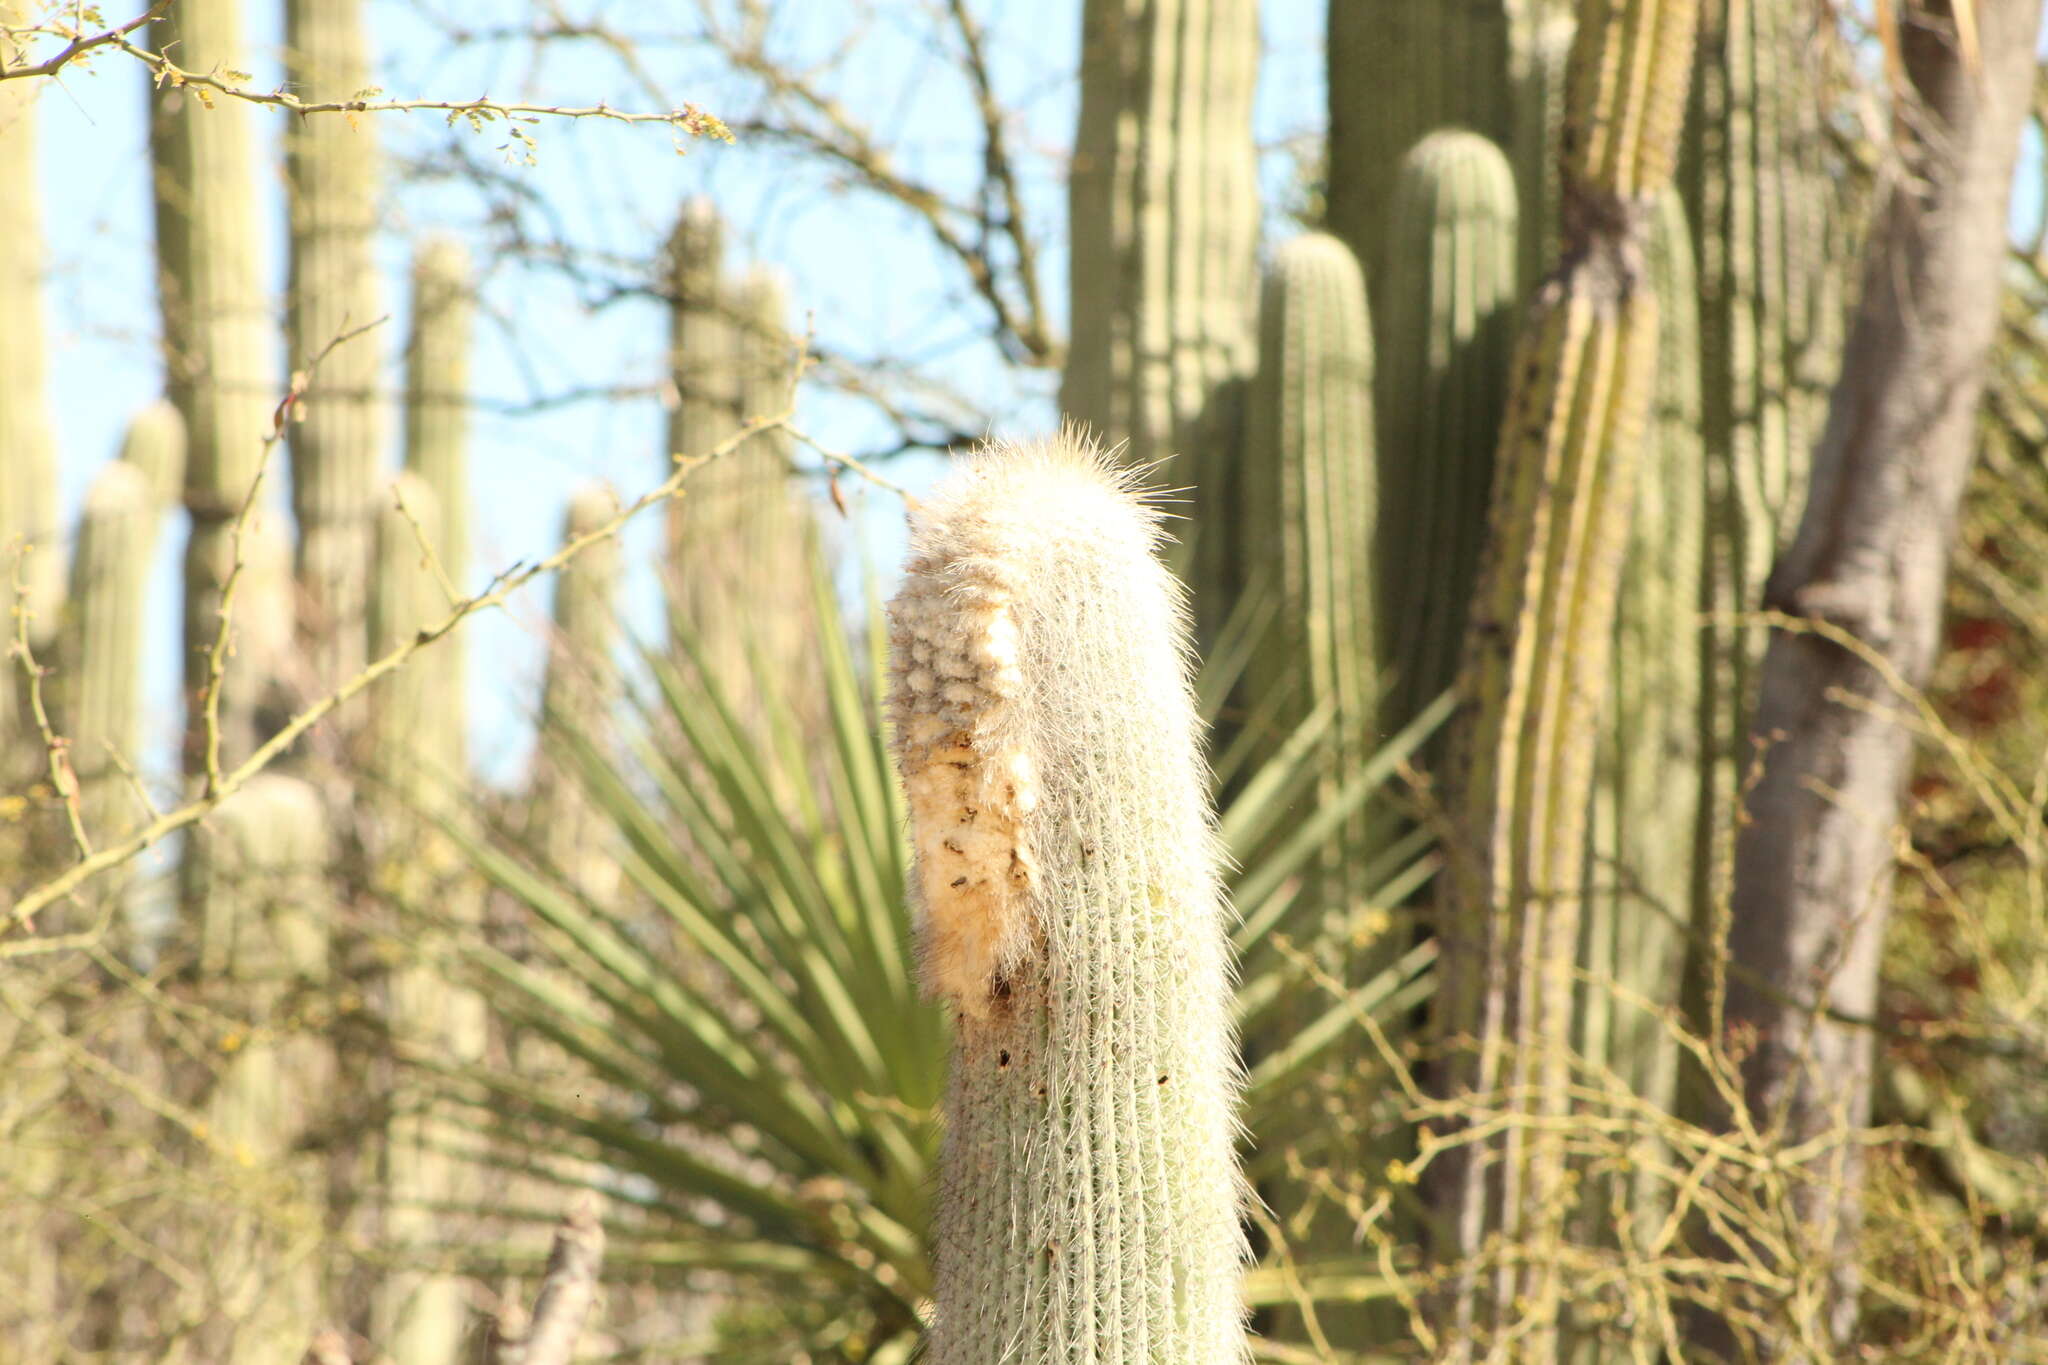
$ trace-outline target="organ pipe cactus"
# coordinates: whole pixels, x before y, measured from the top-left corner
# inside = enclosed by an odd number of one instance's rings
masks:
[[[1511,18],[1522,7],[1513,0],[1339,0],[1328,7],[1327,54],[1333,77],[1327,84],[1329,120],[1327,213],[1330,230],[1349,243],[1370,275],[1376,309],[1382,285],[1413,266],[1415,258],[1388,241],[1393,229],[1389,209],[1408,149],[1431,131],[1454,125],[1498,141],[1508,138],[1513,109],[1509,76]]]
[[[915,508],[907,579],[891,606],[894,742],[910,810],[924,979],[957,1019],[934,1229],[936,1282],[929,1348],[934,1365],[1091,1359],[1114,1365],[1167,1361],[1214,1365],[1241,1360],[1239,1181],[1233,1151],[1234,1093],[1225,915],[1178,588],[1157,559],[1158,515],[1105,456],[1070,432],[1050,442],[989,449]]]
[[[0,316],[7,320],[0,328],[0,589],[6,596],[5,636],[13,639],[17,552],[33,545],[19,568],[32,641],[39,645],[48,640],[57,623],[57,605],[63,594],[64,563],[56,548],[58,515],[55,453],[45,403],[45,341],[42,323],[41,286],[44,269],[39,197],[29,188],[37,182],[35,98],[45,81],[0,81],[0,185],[11,187],[0,199]],[[8,747],[17,722],[17,672],[11,661],[0,680],[0,762],[13,763]],[[0,24],[23,24],[29,6],[18,0],[0,0]],[[12,65],[18,57],[0,41],[0,65]]]
[[[168,396],[184,418],[188,440],[184,499],[192,520],[185,560],[183,647],[188,718],[185,766],[188,773],[203,770],[200,706],[218,626],[221,591],[234,563],[232,522],[259,468],[276,392],[250,150],[251,111],[235,100],[210,109],[184,88],[157,88],[152,79],[150,132],[160,301]],[[179,64],[195,70],[230,69],[243,57],[240,0],[182,0],[149,27],[157,50],[175,49]],[[237,676],[220,696],[221,759],[229,763],[245,757],[257,742],[257,692]]]
[[[700,197],[685,202],[667,245],[667,262],[670,315],[670,376],[674,391],[663,461],[664,476],[677,455],[703,454],[732,433],[740,416],[733,324],[728,312],[723,270],[724,226],[711,202]],[[671,591],[690,591],[691,574],[687,570],[688,544],[703,528],[691,524],[706,487],[697,482],[686,497],[670,502],[665,567]]]
[[[348,329],[368,325],[381,314],[372,244],[375,223],[377,158],[374,121],[326,117],[294,119],[285,134],[291,262],[287,315],[289,351],[293,366],[302,370],[322,355],[314,389],[290,432],[293,508],[298,530],[297,567],[302,596],[301,623],[316,678],[330,684],[362,667],[366,645],[365,582],[372,541],[377,462],[382,452],[382,409],[374,391],[379,373],[379,347],[361,342],[327,348]],[[301,97],[314,100],[350,99],[370,84],[361,0],[285,0],[285,72]]]
[[[1650,222],[1676,156],[1698,11],[1693,0],[1593,0],[1583,6],[1568,66],[1564,136],[1560,139],[1561,267],[1535,294],[1514,359],[1490,517],[1491,534],[1461,672],[1459,846],[1452,851],[1449,899],[1440,914],[1443,971],[1438,997],[1439,1087],[1464,1131],[1426,1139],[1430,1203],[1440,1218],[1436,1252],[1449,1269],[1438,1299],[1439,1343],[1460,1361],[1511,1349],[1515,1359],[1547,1359],[1554,1350],[1563,1272],[1559,1245],[1567,1217],[1565,1136],[1589,787],[1612,651],[1614,608],[1637,457],[1654,380],[1658,305],[1643,263]],[[1483,1272],[1477,1257],[1496,1241],[1519,1249],[1512,1261]]]
[[[1512,171],[1498,148],[1477,133],[1449,130],[1430,134],[1404,157],[1390,207],[1389,249],[1401,262],[1377,288],[1377,408],[1381,525],[1378,556],[1379,608],[1389,674],[1385,720],[1390,732],[1408,723],[1453,681],[1485,534],[1486,507],[1506,390],[1515,298],[1517,201]]]
[[[1520,213],[1519,275],[1523,289],[1534,289],[1556,263],[1560,217],[1557,145],[1561,127],[1566,64],[1576,23],[1568,7],[1534,16],[1518,26],[1511,57],[1515,110],[1512,144],[1513,154]]]

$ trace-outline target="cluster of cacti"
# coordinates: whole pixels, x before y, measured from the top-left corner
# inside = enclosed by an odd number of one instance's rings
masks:
[[[1140,469],[1171,456],[1170,481],[1194,487],[1200,532],[1191,548],[1200,641],[1213,640],[1221,621],[1210,608],[1234,598],[1245,582],[1245,549],[1228,514],[1242,495],[1234,456],[1246,378],[1253,364],[1259,219],[1256,151],[1250,126],[1260,49],[1254,0],[1190,0],[1165,6],[1138,0],[1087,0],[1083,7],[1079,115],[1069,187],[1071,336],[1059,396],[1065,416],[1121,443],[1120,458]]]
[[[1522,8],[1512,0],[1337,0],[1328,9],[1329,100],[1327,210],[1328,226],[1354,249],[1369,275],[1376,310],[1381,307],[1382,271],[1389,283],[1412,267],[1413,257],[1389,240],[1396,222],[1386,208],[1403,176],[1402,163],[1418,140],[1438,129],[1462,128],[1499,143],[1507,139],[1514,110],[1509,75],[1513,16]]]
[[[809,635],[810,610],[800,565],[808,561],[813,530],[809,511],[792,477],[790,440],[782,430],[753,437],[692,477],[685,494],[671,503],[665,569],[672,618],[702,668],[742,698],[757,684],[738,685],[741,680],[787,678],[796,647]],[[669,243],[667,280],[671,305],[670,360],[673,408],[663,462],[707,455],[748,421],[777,418],[789,407],[797,357],[787,328],[785,292],[777,276],[757,268],[733,281],[724,270],[724,227],[710,203],[696,198],[685,204]]]
[[[318,391],[290,428],[292,503],[297,529],[296,565],[301,595],[300,625],[317,682],[328,685],[360,668],[364,659],[365,578],[371,552],[378,464],[383,455],[383,406],[376,394],[382,347],[333,344],[348,331],[373,324],[380,316],[378,281],[371,250],[377,207],[377,147],[374,121],[327,118],[295,120],[285,136],[290,258],[286,319],[290,366],[299,371],[319,361]],[[301,99],[346,100],[370,85],[362,0],[285,0],[285,74]]]
[[[1571,1111],[1572,1048],[1587,812],[1631,500],[1656,364],[1657,300],[1644,262],[1655,203],[1669,182],[1681,132],[1697,11],[1691,0],[1616,0],[1583,7],[1569,62],[1560,158],[1561,266],[1536,293],[1516,349],[1489,521],[1490,536],[1461,673],[1464,706],[1456,732],[1459,838],[1438,923],[1444,957],[1438,1012],[1443,1095],[1482,1107],[1508,1103],[1515,1120],[1491,1134],[1465,1134],[1438,1153],[1429,1180],[1444,1224],[1437,1253],[1456,1268],[1445,1290],[1444,1320],[1463,1359],[1513,1335],[1532,1359],[1553,1348],[1564,1281],[1558,1255],[1566,1203],[1527,1192],[1560,1190],[1567,1177],[1563,1120]],[[1481,1271],[1478,1259],[1496,1238],[1528,1248],[1528,1260],[1496,1272]]]
[[[1156,556],[1160,525],[1131,475],[1070,433],[1048,443],[988,450],[916,509],[907,577],[891,608],[894,740],[909,804],[925,982],[955,1013],[956,1031],[934,1231],[936,1271],[929,1355],[939,1365],[1000,1360],[1228,1365],[1245,1357],[1225,912],[1178,588]]]

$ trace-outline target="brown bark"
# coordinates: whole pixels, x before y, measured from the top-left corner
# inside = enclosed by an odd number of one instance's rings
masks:
[[[1958,51],[1951,0],[1919,0],[1902,7],[1900,49],[1910,86],[1901,102],[1900,141],[1910,173],[1892,190],[1868,241],[1861,295],[1796,538],[1767,582],[1764,607],[1803,622],[1774,629],[1764,662],[1756,734],[1763,760],[1737,847],[1723,1036],[1750,1045],[1742,1074],[1749,1114],[1784,1147],[1813,1144],[1791,1195],[1812,1256],[1832,1259],[1831,1284],[1805,1320],[1783,1323],[1788,1337],[1842,1342],[1855,1327],[1862,1154],[1848,1135],[1868,1122],[1873,1039],[1870,1029],[1882,940],[1892,904],[1895,836],[1912,749],[1898,691],[1923,685],[1935,660],[1946,571],[1961,492],[1975,451],[1975,421],[1998,312],[2008,201],[2019,132],[2033,86],[2040,0],[1975,0],[1980,57]],[[1755,1343],[1767,1355],[1789,1353],[1783,1343]],[[1733,1345],[1716,1329],[1701,1345]]]

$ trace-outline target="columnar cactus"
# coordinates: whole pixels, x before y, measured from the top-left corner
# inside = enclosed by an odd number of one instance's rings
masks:
[[[541,719],[541,751],[533,782],[534,821],[548,862],[587,895],[600,900],[612,893],[617,881],[617,863],[604,847],[606,823],[592,810],[585,787],[566,771],[566,761],[555,751],[569,728],[594,741],[621,690],[614,658],[619,632],[616,611],[621,562],[620,545],[615,538],[588,547],[563,569],[556,582],[553,610],[554,628],[546,670]],[[585,536],[617,515],[620,503],[610,486],[599,481],[579,488],[568,505],[562,530],[565,543]]]
[[[97,843],[118,836],[147,817],[128,776],[140,770],[142,656],[147,585],[167,492],[174,495],[183,457],[183,427],[174,409],[155,404],[133,419],[119,459],[108,464],[95,479],[85,498],[72,557],[60,678],[64,690],[63,724],[70,740],[70,762],[78,780],[82,825]]]
[[[1486,508],[1506,391],[1516,293],[1516,196],[1512,172],[1500,150],[1476,133],[1447,129],[1427,136],[1404,157],[1389,209],[1389,252],[1399,261],[1376,290],[1378,455],[1381,520],[1378,555],[1383,660],[1390,676],[1384,721],[1390,731],[1404,725],[1453,682],[1486,529]]]
[[[152,79],[149,89],[159,289],[169,397],[184,418],[188,439],[184,500],[193,520],[186,551],[183,657],[189,707],[185,769],[198,772],[204,763],[198,711],[217,631],[220,593],[233,564],[232,522],[257,472],[277,395],[250,146],[252,111],[233,100],[208,108],[186,88],[158,88]],[[240,0],[183,0],[150,25],[152,43],[192,70],[231,69],[243,58]],[[222,760],[237,761],[256,745],[256,697],[249,688],[230,686],[220,698]]]
[[[671,608],[704,668],[742,703],[759,676],[787,677],[809,629],[808,585],[801,567],[809,561],[811,517],[791,478],[787,438],[766,432],[692,474],[682,496],[671,503],[668,568]],[[734,283],[721,275],[719,222],[708,206],[696,200],[686,207],[671,244],[672,369],[679,402],[670,422],[670,454],[702,455],[737,430],[741,419],[775,417],[787,409],[793,357],[786,328],[786,298],[780,281],[765,272],[750,272]]]
[[[1277,638],[1255,654],[1246,680],[1255,697],[1294,688],[1296,702],[1282,716],[1285,725],[1327,701],[1335,707],[1333,772],[1342,775],[1364,761],[1376,744],[1378,721],[1374,592],[1375,472],[1373,459],[1372,340],[1362,273],[1350,250],[1334,236],[1317,233],[1292,239],[1277,250],[1263,286],[1258,367],[1247,405],[1244,447],[1245,520],[1269,531],[1252,544],[1253,567],[1278,590]],[[1338,858],[1339,868],[1363,872],[1360,859]]]
[[[1059,396],[1064,413],[1121,447],[1121,457],[1137,468],[1179,454],[1170,477],[1193,488],[1191,580],[1203,638],[1211,636],[1244,587],[1244,547],[1238,535],[1241,406],[1244,380],[1253,367],[1259,213],[1252,117],[1259,49],[1255,0],[1085,0],[1081,49],[1081,101],[1070,182],[1070,343]]]
[[[450,588],[467,592],[470,564],[467,458],[469,375],[474,299],[467,254],[458,242],[437,239],[422,246],[415,256],[412,273],[412,329],[406,352],[405,465],[431,492],[440,514],[431,544]],[[431,751],[423,755],[430,768],[454,780],[466,770],[467,756],[463,707],[466,685],[466,634],[458,634],[436,647],[444,655],[434,665],[450,710],[435,733],[423,737]]]
[[[1852,246],[1831,239],[1845,209],[1840,181],[1824,164],[1828,139],[1821,103],[1812,97],[1816,18],[1801,6],[1701,0],[1701,37],[1681,180],[1698,245],[1703,432],[1708,462],[1710,544],[1705,592],[1712,654],[1707,673],[1697,896],[1703,909],[1726,899],[1741,776],[1749,763],[1749,723],[1765,631],[1738,618],[1757,609],[1772,564],[1789,539],[1837,367]]]
[[[45,405],[45,342],[42,325],[41,290],[44,262],[36,179],[35,97],[46,81],[18,80],[0,83],[0,184],[12,187],[0,200],[0,316],[8,320],[0,329],[0,590],[6,595],[5,638],[13,639],[16,583],[15,554],[24,546],[35,546],[20,568],[32,641],[42,645],[55,629],[65,573],[57,536],[58,507],[55,453]],[[9,666],[0,680],[0,761],[5,761],[16,723],[16,667]],[[0,24],[21,24],[29,7],[18,0],[0,0]],[[18,60],[0,39],[0,67]]]
[[[292,1358],[321,1319],[320,1261],[301,1252],[320,1233],[325,1216],[324,1156],[296,1151],[295,1142],[332,1092],[334,1055],[326,1039],[294,1022],[295,1006],[328,978],[325,877],[330,861],[330,818],[319,792],[304,779],[264,772],[234,794],[198,827],[193,865],[203,870],[197,901],[206,908],[198,930],[199,968],[206,979],[227,984],[219,1016],[234,1020],[215,1042],[226,1059],[206,1106],[211,1146],[224,1169],[260,1172],[266,1199],[260,1214],[233,1207],[209,1251],[209,1278],[231,1302],[249,1306],[229,1341],[205,1341],[210,1359],[245,1365]]]
[[[1437,1083],[1470,1128],[1450,1143],[1428,1142],[1432,1206],[1442,1214],[1438,1256],[1452,1266],[1439,1302],[1443,1340],[1458,1360],[1511,1349],[1517,1359],[1546,1359],[1555,1348],[1562,1265],[1559,1243],[1568,1216],[1565,1119],[1570,1107],[1570,1054],[1590,783],[1600,710],[1611,664],[1614,610],[1636,463],[1654,379],[1658,305],[1643,260],[1656,199],[1668,185],[1683,117],[1697,11],[1694,0],[1594,0],[1584,5],[1569,62],[1564,136],[1560,139],[1561,267],[1535,295],[1514,359],[1491,513],[1491,537],[1466,646],[1455,752],[1460,756],[1459,843],[1451,849],[1449,899],[1440,920],[1444,969],[1437,1002],[1442,1055]],[[1513,1245],[1517,1254],[1484,1273],[1477,1258],[1492,1244]]]
[[[1685,925],[1693,887],[1692,843],[1699,802],[1698,787],[1672,778],[1696,771],[1700,758],[1699,703],[1706,639],[1699,609],[1704,548],[1706,476],[1700,435],[1698,299],[1685,209],[1675,189],[1660,197],[1647,244],[1647,266],[1658,305],[1657,357],[1649,426],[1629,525],[1616,613],[1614,651],[1595,778],[1588,891],[1581,931],[1582,980],[1575,1046],[1588,1063],[1605,1068],[1642,1100],[1668,1113],[1675,1100],[1678,1054],[1657,1006],[1669,1005],[1685,959]],[[1633,1174],[1617,1175],[1638,1235],[1661,1218],[1661,1183],[1648,1178],[1652,1163],[1642,1162]],[[1588,1198],[1588,1221],[1606,1230],[1616,1200]]]
[[[481,913],[455,853],[431,824],[435,813],[456,814],[452,775],[431,769],[428,736],[435,727],[458,723],[461,700],[432,669],[406,668],[387,679],[371,701],[372,761],[386,788],[380,811],[376,878],[400,913],[421,917],[427,929],[461,928]],[[447,611],[445,596],[422,548],[440,534],[440,512],[434,494],[418,476],[407,471],[392,483],[378,521],[370,648],[381,655]],[[386,1128],[378,1193],[385,1208],[379,1236],[390,1245],[421,1251],[434,1242],[447,1220],[432,1208],[461,1196],[468,1172],[461,1163],[436,1149],[444,1143],[418,1097],[399,1095]],[[411,946],[389,976],[384,1021],[396,1046],[452,1061],[475,1060],[482,1052],[485,1024],[477,997],[450,985],[433,960],[434,934],[394,923],[388,931]],[[468,1327],[463,1282],[450,1274],[419,1272],[386,1275],[371,1302],[372,1335],[401,1363],[452,1360]]]
[[[360,669],[365,651],[365,579],[370,559],[377,463],[382,451],[382,409],[375,395],[381,347],[366,340],[337,346],[321,360],[311,396],[290,432],[293,507],[298,529],[297,570],[303,598],[301,621],[315,675],[328,684]],[[375,121],[315,117],[291,121],[285,134],[291,254],[287,323],[291,365],[303,369],[347,329],[369,324],[381,314],[372,242],[375,223],[377,158]],[[286,74],[301,97],[319,100],[349,99],[370,84],[361,0],[288,0],[285,6]]]
[[[1523,290],[1534,290],[1556,263],[1560,217],[1557,145],[1562,123],[1566,63],[1576,23],[1569,7],[1553,8],[1518,23],[1510,59],[1515,105],[1512,147],[1520,211],[1519,275]]]
[[[1506,141],[1513,111],[1509,78],[1511,18],[1521,7],[1515,0],[1338,0],[1328,8],[1327,50],[1330,69],[1342,75],[1328,82],[1329,121],[1327,215],[1330,230],[1352,247],[1371,278],[1374,307],[1379,308],[1382,282],[1392,282],[1413,258],[1388,241],[1392,228],[1388,207],[1401,177],[1401,162],[1412,146],[1432,130],[1459,126],[1496,141]]]
[[[935,1225],[936,1287],[929,1350],[935,1365],[1001,1361],[1224,1364],[1244,1359],[1225,911],[1189,674],[1181,595],[1157,558],[1158,516],[1106,456],[1070,432],[1051,442],[987,450],[915,509],[907,579],[891,607],[894,741],[911,813],[925,982],[957,1016]]]

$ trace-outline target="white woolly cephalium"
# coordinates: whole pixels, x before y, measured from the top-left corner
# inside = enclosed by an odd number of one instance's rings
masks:
[[[896,747],[911,814],[924,981],[958,1016],[936,1222],[934,1365],[984,1361],[1233,1362],[1242,1358],[1240,1187],[1233,1146],[1235,1096],[1225,918],[1179,588],[1158,560],[1159,514],[1144,502],[1131,475],[1071,431],[1049,442],[987,448],[914,509],[908,577],[891,607]]]

